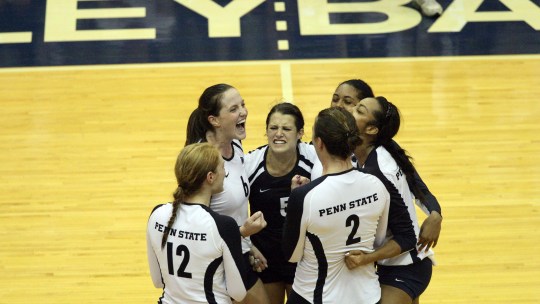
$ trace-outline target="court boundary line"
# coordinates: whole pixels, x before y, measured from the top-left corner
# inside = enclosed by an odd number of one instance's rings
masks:
[[[282,93],[282,97],[287,101],[293,103],[294,103],[294,98],[292,81],[291,64],[286,62],[280,64],[281,84]]]
[[[385,58],[381,57],[373,58],[345,58],[323,59],[298,59],[276,60],[238,61],[221,61],[199,62],[183,62],[161,63],[145,63],[123,64],[74,65],[62,66],[17,67],[12,67],[0,68],[0,74],[7,73],[34,72],[72,71],[83,70],[146,69],[169,68],[192,67],[217,66],[241,66],[258,65],[265,66],[269,65],[296,64],[346,63],[398,62],[411,62],[448,61],[469,61],[474,60],[478,61],[501,60],[507,60],[540,59],[540,55],[533,54],[523,55],[524,54],[516,55],[486,55],[464,56],[444,56],[422,57],[399,57]]]

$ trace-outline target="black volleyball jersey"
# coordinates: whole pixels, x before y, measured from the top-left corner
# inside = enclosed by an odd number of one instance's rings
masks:
[[[309,144],[304,143],[297,144],[297,162],[292,170],[283,176],[277,177],[271,175],[267,172],[265,159],[268,151],[268,145],[260,147],[250,152],[246,156],[246,169],[248,176],[250,187],[250,194],[249,198],[250,210],[252,214],[258,211],[262,211],[267,222],[267,226],[261,231],[251,237],[259,249],[264,249],[262,247],[275,250],[275,246],[281,246],[282,232],[286,212],[285,212],[291,190],[291,180],[297,174],[310,178],[313,163],[317,158],[315,151],[309,148]]]

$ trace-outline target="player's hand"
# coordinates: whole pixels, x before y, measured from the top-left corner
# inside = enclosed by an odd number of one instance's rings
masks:
[[[266,227],[267,223],[264,218],[264,216],[262,212],[261,211],[257,211],[257,212],[247,219],[244,224],[240,227],[240,232],[243,237],[246,237],[254,234],[257,233]]]
[[[369,263],[369,260],[366,259],[366,255],[367,254],[362,251],[358,250],[351,250],[345,254],[345,262],[346,266],[350,269],[354,269],[355,268]]]
[[[254,271],[259,272],[261,272],[268,267],[266,258],[264,256],[255,246],[252,246],[251,249],[249,258],[251,266],[252,266]]]
[[[291,183],[291,189],[295,189],[296,188],[304,185],[310,182],[310,179],[306,177],[300,175],[296,175],[292,178]]]
[[[423,250],[428,251],[432,247],[434,248],[437,244],[440,234],[441,230],[442,216],[437,212],[433,211],[424,221],[420,229],[419,239],[417,244],[418,246],[418,252]]]

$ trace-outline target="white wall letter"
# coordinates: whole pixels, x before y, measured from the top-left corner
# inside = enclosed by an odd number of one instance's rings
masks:
[[[327,0],[298,0],[298,5],[300,24],[300,30],[302,35],[328,35],[351,34],[364,34],[387,33],[402,31],[417,26],[421,21],[421,16],[419,12],[404,5],[410,2],[410,0],[382,0],[370,2],[342,3],[328,3]],[[388,19],[382,22],[370,23],[342,24],[330,24],[329,13],[344,13],[346,12],[361,13],[373,12],[387,15]]]
[[[76,25],[78,19],[124,18],[144,18],[146,15],[146,8],[121,8],[99,9],[77,9],[78,0],[47,0],[45,28],[45,42],[76,41],[92,41],[115,40],[150,39],[155,39],[156,35],[156,28],[130,29],[112,29],[90,30],[77,30]],[[86,0],[80,0],[81,2]]]
[[[173,0],[176,2],[183,5],[208,19],[209,37],[241,37],[240,18],[265,1],[266,0],[234,0],[224,7],[210,0]]]
[[[512,11],[483,12],[476,12],[484,0],[454,0],[450,5],[431,27],[428,32],[460,32],[468,22],[493,22],[516,21],[524,21],[534,29],[540,31],[540,8],[528,0],[499,0]]]
[[[32,32],[8,32],[6,33],[0,33],[0,44],[17,43],[31,43],[32,41]]]

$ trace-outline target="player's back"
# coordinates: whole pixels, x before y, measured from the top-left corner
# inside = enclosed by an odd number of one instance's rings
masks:
[[[162,303],[209,303],[208,296],[213,297],[217,303],[231,303],[226,286],[223,254],[230,256],[230,252],[235,250],[223,239],[228,230],[237,231],[237,226],[231,218],[219,215],[212,211],[208,207],[196,204],[188,204],[182,203],[177,213],[177,217],[171,229],[165,228],[172,213],[172,204],[166,204],[156,208],[150,217],[148,225],[148,234],[153,248],[156,254],[165,288],[164,296],[160,299]],[[161,242],[163,233],[169,234],[165,247],[161,250]],[[239,284],[243,284],[239,271],[227,274],[237,276]],[[239,237],[236,243],[236,250],[240,256]],[[239,285],[240,291],[245,287]]]
[[[305,186],[306,188],[298,191],[303,197],[302,221],[306,232],[305,246],[298,264],[293,289],[300,295],[311,302],[319,298],[325,303],[347,303],[354,299],[359,303],[376,303],[380,298],[380,289],[374,265],[365,265],[349,271],[344,262],[345,253],[351,250],[373,251],[379,220],[388,211],[389,201],[389,194],[381,181],[373,175],[354,169],[337,174],[326,175]]]

